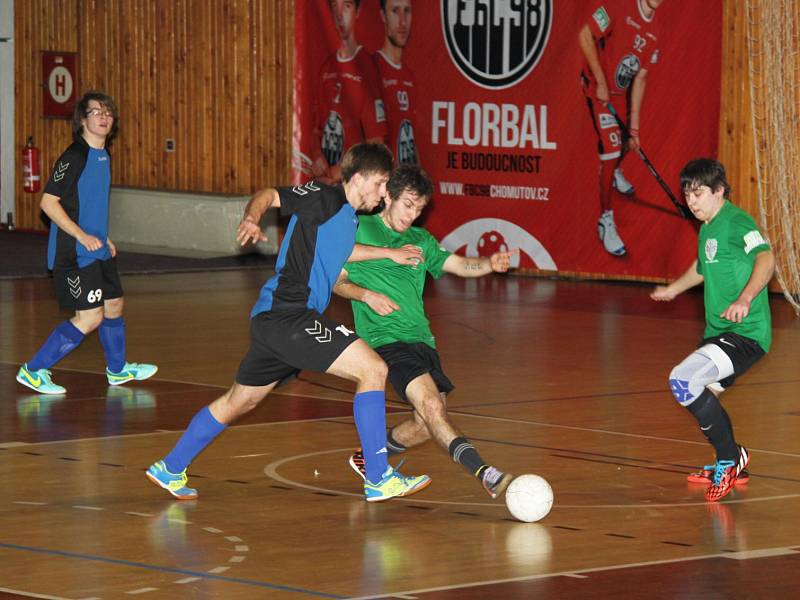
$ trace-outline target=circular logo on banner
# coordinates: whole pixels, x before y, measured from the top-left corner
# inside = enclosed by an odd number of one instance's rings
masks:
[[[48,82],[49,92],[53,100],[61,104],[66,102],[72,97],[73,83],[72,77],[69,70],[62,66],[55,66],[49,75]]]
[[[555,262],[543,244],[528,232],[517,225],[503,219],[485,218],[479,218],[460,225],[442,239],[441,245],[452,252],[464,247],[466,257],[480,256],[487,257],[496,252],[516,248],[528,256],[536,268],[548,270],[558,270]],[[515,268],[519,266],[519,256],[513,256],[510,265]]]
[[[441,0],[442,24],[449,53],[454,63],[467,78],[482,87],[493,89],[505,88],[513,85],[528,75],[543,54],[552,27],[552,0]]]
[[[344,152],[344,124],[339,114],[335,111],[331,111],[328,118],[325,123],[322,134],[321,149],[323,155],[330,166],[338,165]]]
[[[397,157],[398,163],[402,165],[407,164],[417,164],[417,157],[413,126],[409,120],[404,119],[400,125],[397,142]]]

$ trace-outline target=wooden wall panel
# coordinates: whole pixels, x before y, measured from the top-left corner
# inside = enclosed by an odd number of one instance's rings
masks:
[[[291,158],[291,92],[293,0],[29,0],[15,4],[16,52],[16,143],[18,156],[27,136],[33,134],[42,152],[42,164],[45,174],[72,137],[66,121],[41,119],[40,50],[78,51],[80,90],[101,89],[115,98],[121,114],[120,132],[112,150],[114,158],[113,184],[133,187],[227,194],[248,194],[264,186],[289,182]],[[17,225],[25,229],[42,229],[38,207],[39,195],[24,194],[17,183]],[[166,138],[175,139],[175,153],[165,152]]]
[[[740,0],[724,0],[723,15],[723,39],[721,79],[720,132],[718,158],[726,167],[729,181],[733,190],[732,199],[740,206],[754,216],[758,214],[757,198],[757,183],[755,167],[750,94],[750,81],[748,61],[747,32],[747,19],[745,3]]]
[[[78,52],[78,39],[75,24],[79,0],[30,0],[15,3],[15,149],[16,173],[21,173],[21,151],[28,137],[32,135],[40,151],[41,164],[48,169],[72,138],[68,123],[63,120],[42,118],[41,61],[41,51]],[[39,216],[39,194],[28,194],[22,191],[21,177],[16,178],[16,220],[19,227],[34,229],[43,229],[44,225]]]

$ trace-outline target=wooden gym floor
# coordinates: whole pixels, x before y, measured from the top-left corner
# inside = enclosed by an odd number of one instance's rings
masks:
[[[247,347],[247,316],[266,272],[220,272],[125,277],[129,360],[158,363],[160,370],[152,380],[113,388],[106,385],[101,347],[95,334],[54,370],[54,379],[68,388],[66,397],[37,396],[15,382],[15,372],[65,315],[57,312],[49,280],[0,280],[0,598],[110,599],[115,598],[393,598],[429,600],[503,598],[794,598],[800,581],[800,407],[800,323],[781,296],[773,296],[774,340],[773,351],[723,396],[740,441],[752,450],[751,481],[719,504],[706,504],[701,487],[685,482],[685,473],[713,459],[697,427],[667,390],[667,374],[694,346],[702,331],[701,295],[692,292],[667,305],[648,300],[649,286],[572,282],[500,276],[468,281],[450,277],[429,284],[427,303],[445,369],[457,387],[448,400],[452,417],[488,461],[514,473],[536,472],[551,481],[555,494],[555,508],[540,524],[519,524],[433,442],[407,452],[405,473],[430,473],[434,484],[413,497],[368,506],[346,460],[357,439],[352,422],[351,384],[334,378],[306,373],[268,398],[259,408],[228,430],[190,467],[190,482],[201,492],[198,501],[178,502],[145,480],[143,469],[170,449],[193,414],[227,388]],[[394,424],[410,415],[390,389],[387,421]],[[332,316],[350,324],[349,307],[335,299]]]

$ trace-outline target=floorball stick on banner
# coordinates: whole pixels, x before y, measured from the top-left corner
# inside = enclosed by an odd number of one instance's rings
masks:
[[[639,147],[636,151],[650,172],[668,196],[671,201],[678,211],[680,216],[690,220],[695,218],[687,206],[678,201],[678,200],[669,187],[659,174],[652,163],[647,157],[643,150]],[[619,116],[611,103],[608,102],[604,104],[615,118],[621,130],[627,138],[631,137],[630,132],[627,126]]]

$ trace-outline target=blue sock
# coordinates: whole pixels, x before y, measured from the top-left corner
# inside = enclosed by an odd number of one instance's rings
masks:
[[[113,373],[120,373],[124,367],[126,360],[125,326],[123,317],[112,318],[104,318],[98,330],[98,334],[103,347],[108,369]]]
[[[354,417],[361,444],[365,462],[367,480],[373,483],[379,482],[388,466],[386,443],[385,414],[385,394],[383,390],[358,393],[354,398]]]
[[[27,364],[28,370],[33,371],[41,369],[49,369],[67,355],[82,342],[84,338],[84,334],[71,323],[71,321],[67,320],[59,324],[53,331],[32,359]]]
[[[201,452],[227,427],[215,419],[207,405],[195,415],[187,429],[167,456],[163,459],[169,473],[178,474],[188,467],[197,455]]]

